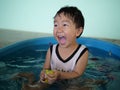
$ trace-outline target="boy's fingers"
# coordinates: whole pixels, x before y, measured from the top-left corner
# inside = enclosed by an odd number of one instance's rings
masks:
[[[55,75],[51,74],[47,74],[47,77],[50,78],[55,78]]]

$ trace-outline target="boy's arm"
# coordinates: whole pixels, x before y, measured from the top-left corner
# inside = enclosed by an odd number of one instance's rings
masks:
[[[46,59],[43,67],[43,70],[41,70],[40,75],[40,81],[44,83],[45,83],[45,69],[50,69],[50,50],[49,48],[46,55]]]
[[[50,69],[50,59],[51,57],[50,48],[49,48],[46,55],[46,59],[44,64],[43,69]]]
[[[58,72],[58,79],[69,79],[81,76],[84,72],[86,68],[88,60],[88,51],[86,51],[81,57],[78,61],[73,72],[62,72],[58,71],[57,74]]]

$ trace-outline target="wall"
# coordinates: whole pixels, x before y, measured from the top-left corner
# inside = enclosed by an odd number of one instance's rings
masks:
[[[119,6],[120,0],[0,0],[0,29],[5,30],[17,30],[33,32],[52,33],[53,29],[53,18],[55,14],[62,6],[71,5],[77,6],[83,13],[85,18],[85,28],[84,32],[82,36],[89,37],[98,37],[105,38],[120,39],[120,34],[119,36],[120,30],[120,22],[119,18],[120,14],[120,4]]]

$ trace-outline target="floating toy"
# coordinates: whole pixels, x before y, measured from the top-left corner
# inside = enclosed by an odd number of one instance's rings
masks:
[[[45,81],[45,83],[48,83],[48,80],[47,75],[50,74],[54,74],[54,71],[52,70],[45,70],[45,75],[46,73],[45,78],[46,76]]]

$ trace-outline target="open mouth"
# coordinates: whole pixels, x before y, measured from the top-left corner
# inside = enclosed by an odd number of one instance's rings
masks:
[[[66,37],[64,36],[58,36],[59,43],[61,44],[65,44],[66,42]]]

